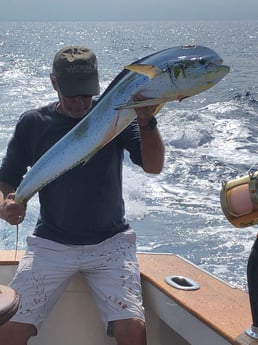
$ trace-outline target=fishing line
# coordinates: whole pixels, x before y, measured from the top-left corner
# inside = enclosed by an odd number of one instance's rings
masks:
[[[17,267],[16,268],[16,263],[18,255],[18,239],[19,227],[17,223],[16,228],[16,239],[15,248],[14,261],[14,265],[13,263],[12,267],[13,277],[16,273]]]
[[[15,253],[15,259],[14,257],[15,263],[17,259],[18,245],[18,238],[19,226],[17,223],[16,228],[16,238]]]

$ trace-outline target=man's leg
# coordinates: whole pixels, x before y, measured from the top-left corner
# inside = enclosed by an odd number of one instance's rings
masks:
[[[142,302],[142,293],[139,267],[136,255],[135,232],[132,230],[128,230],[102,242],[97,245],[85,246],[83,257],[84,261],[81,265],[81,272],[84,273],[92,292],[94,298],[99,310],[101,318],[108,335],[115,336],[119,345],[145,345],[146,341],[144,317],[144,310]],[[116,327],[116,332],[112,328]]]
[[[20,262],[15,276],[10,286],[15,289],[20,297],[20,302],[19,307],[15,315],[7,323],[0,327],[0,345],[26,345],[30,337],[37,334],[37,330],[44,321],[67,285],[72,274],[77,271],[77,266],[74,259],[74,255],[78,255],[74,249],[57,243],[31,236],[27,238],[28,248]]]
[[[10,321],[7,322],[0,327],[0,345],[27,345],[28,340],[37,333],[36,330],[35,326],[31,325],[32,324],[21,323]]]
[[[113,321],[113,334],[116,339],[118,345],[146,345],[146,333],[145,324],[143,320],[137,319],[124,319],[126,320],[121,320]]]

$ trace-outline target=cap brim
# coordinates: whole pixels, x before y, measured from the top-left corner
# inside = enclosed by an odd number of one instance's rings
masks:
[[[95,77],[85,79],[67,80],[68,79],[57,78],[58,85],[62,95],[66,97],[83,96],[87,96],[85,95],[92,96],[97,95],[100,93],[99,80],[97,76],[93,76]]]

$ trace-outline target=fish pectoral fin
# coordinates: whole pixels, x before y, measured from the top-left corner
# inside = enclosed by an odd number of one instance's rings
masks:
[[[153,116],[156,116],[160,111],[163,107],[164,105],[164,103],[160,104],[159,104],[155,110],[155,113],[154,111]]]
[[[145,75],[152,79],[163,72],[160,68],[152,65],[144,64],[132,64],[124,67],[125,69],[141,74]]]
[[[147,99],[139,101],[130,102],[128,103],[122,104],[115,108],[115,110],[119,110],[135,108],[143,107],[148,106],[152,106],[156,105],[160,107],[159,110],[161,109],[166,101],[165,99],[153,98],[155,99],[150,98],[152,99]]]

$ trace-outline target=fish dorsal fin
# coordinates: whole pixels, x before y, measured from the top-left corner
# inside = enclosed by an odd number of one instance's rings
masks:
[[[162,70],[158,67],[152,65],[144,64],[132,64],[124,67],[125,69],[141,74],[148,76],[149,78],[153,78],[162,73]]]

